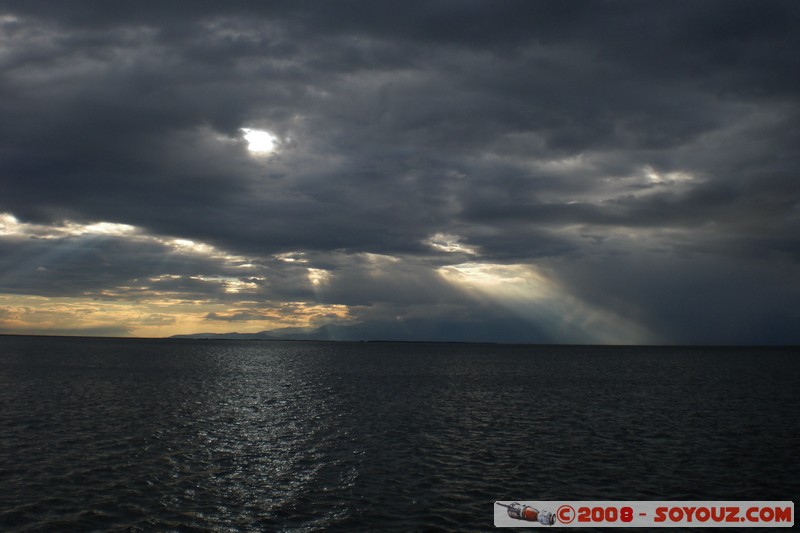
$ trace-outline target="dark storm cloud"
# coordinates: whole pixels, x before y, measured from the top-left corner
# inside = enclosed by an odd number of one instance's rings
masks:
[[[76,236],[60,239],[29,239],[13,242],[0,242],[0,290],[5,293],[28,294],[47,296],[69,296],[84,295],[101,298],[106,291],[115,293],[122,291],[129,297],[146,296],[152,291],[180,293],[193,298],[208,297],[215,292],[224,292],[218,283],[203,281],[203,276],[221,276],[242,277],[242,270],[227,265],[223,260],[186,253],[177,253],[171,247],[155,242],[134,242],[118,237]]]
[[[657,340],[726,342],[725,328],[751,323],[752,334],[735,339],[800,343],[787,295],[797,279],[800,220],[800,145],[798,5],[789,1],[666,2],[323,2],[55,2],[28,0],[0,2],[0,211],[39,224],[106,221],[134,225],[143,232],[195,240],[258,262],[251,280],[218,258],[179,256],[169,269],[159,262],[165,243],[111,239],[87,248],[84,240],[3,243],[4,292],[47,295],[98,294],[110,287],[132,287],[131,280],[153,278],[142,291],[165,291],[188,298],[234,301],[230,279],[238,279],[255,299],[358,305],[363,317],[420,313],[431,319],[457,308],[469,321],[492,310],[444,280],[438,268],[461,262],[535,265],[549,272],[564,295],[638,322]],[[240,127],[266,128],[278,137],[279,149],[269,157],[251,158],[241,135]],[[703,299],[704,317],[718,304],[728,310],[706,320],[687,321],[682,293]],[[429,242],[435,234],[453,235],[472,252],[446,253]],[[306,251],[308,263],[288,264],[272,255]],[[731,306],[730,292],[746,293],[758,306]],[[253,310],[209,316],[209,320],[245,320]],[[311,284],[307,267],[329,272],[323,283]],[[613,280],[630,270],[631,290]],[[646,275],[655,257],[659,266],[659,276]],[[398,260],[378,262],[366,254],[382,254]],[[38,260],[47,256],[69,258],[59,263]],[[685,259],[701,252],[703,261]]]
[[[606,259],[602,268],[578,268],[568,263],[559,264],[558,278],[581,294],[586,301],[614,311],[658,332],[662,340],[677,339],[684,343],[707,343],[710,338],[732,344],[769,344],[778,342],[795,343],[793,333],[800,318],[794,304],[800,296],[800,276],[795,265],[780,262],[758,261],[747,263],[736,261],[720,261],[718,256],[696,251],[692,255],[678,256],[664,254],[648,255],[638,253]]]

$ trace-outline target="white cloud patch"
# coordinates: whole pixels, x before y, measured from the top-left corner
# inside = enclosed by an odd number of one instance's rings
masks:
[[[435,250],[451,253],[461,253],[471,255],[476,255],[477,252],[472,248],[461,243],[462,238],[456,235],[441,233],[436,233],[424,241]]]

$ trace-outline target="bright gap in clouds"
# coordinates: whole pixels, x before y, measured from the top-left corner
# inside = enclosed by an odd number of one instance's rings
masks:
[[[629,320],[574,298],[555,282],[531,265],[519,264],[497,264],[469,262],[439,268],[438,273],[448,282],[480,300],[502,307],[520,317],[529,319],[532,324],[545,325],[555,336],[556,342],[570,343],[643,344],[651,341],[648,333]]]
[[[244,138],[248,144],[248,151],[254,154],[259,154],[263,155],[268,154],[274,151],[277,145],[278,138],[268,131],[245,128],[240,128],[240,130],[244,132]]]

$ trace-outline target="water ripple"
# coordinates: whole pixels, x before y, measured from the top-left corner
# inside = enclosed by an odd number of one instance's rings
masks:
[[[543,347],[465,345],[147,341],[0,337],[0,529],[7,531],[217,531],[492,530],[492,502],[500,499],[786,499],[799,492],[800,472],[794,449],[800,435],[799,360],[791,350],[757,350]],[[749,378],[756,370],[768,387],[754,386]]]

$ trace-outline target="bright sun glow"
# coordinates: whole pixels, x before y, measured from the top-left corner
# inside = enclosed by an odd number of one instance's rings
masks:
[[[278,139],[271,133],[267,131],[251,129],[249,128],[240,128],[244,133],[244,138],[248,144],[248,151],[255,154],[268,154],[274,151],[276,147]]]

